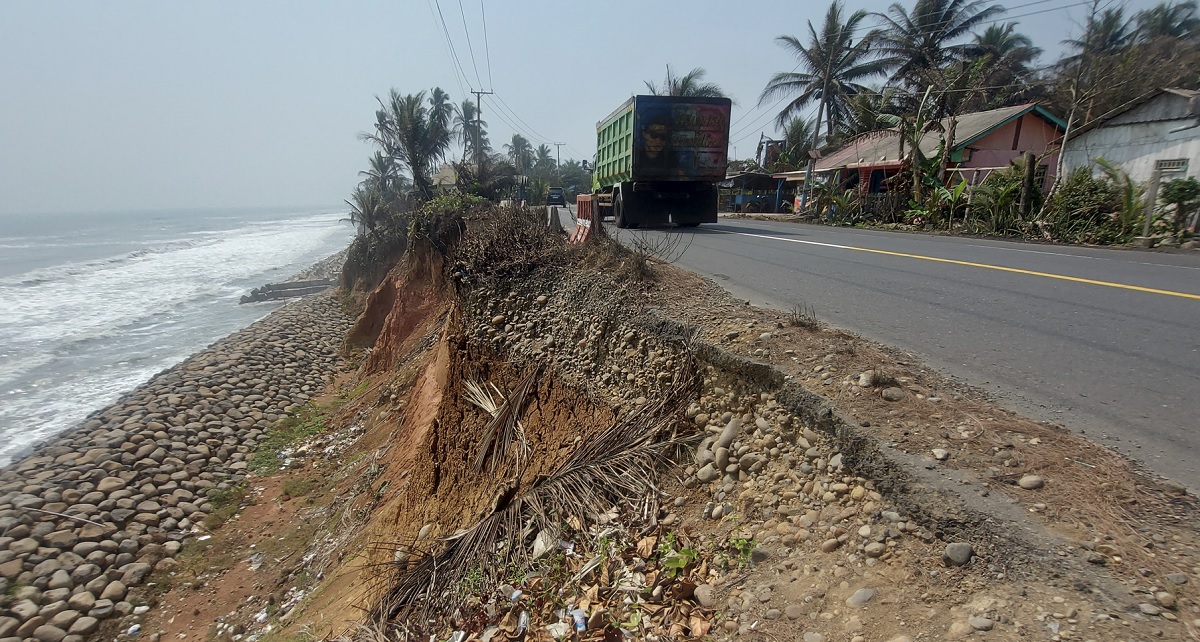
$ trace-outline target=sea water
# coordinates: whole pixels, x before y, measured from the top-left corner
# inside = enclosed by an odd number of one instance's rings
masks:
[[[5,465],[32,445],[78,425],[86,416],[219,339],[269,314],[285,302],[267,302],[239,305],[240,297],[259,285],[286,280],[321,259],[345,249],[354,234],[344,212],[333,208],[163,211],[21,215],[0,215],[0,465]]]

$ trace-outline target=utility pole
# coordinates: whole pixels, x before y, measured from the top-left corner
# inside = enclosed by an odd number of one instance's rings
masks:
[[[476,154],[476,166],[475,170],[477,177],[482,167],[482,151],[480,143],[481,135],[481,118],[482,114],[481,105],[481,95],[490,95],[494,92],[489,91],[473,90],[469,93],[475,94],[477,99],[476,130],[473,143]]]
[[[551,144],[556,145],[556,166],[561,166],[561,147],[566,143],[556,142]]]

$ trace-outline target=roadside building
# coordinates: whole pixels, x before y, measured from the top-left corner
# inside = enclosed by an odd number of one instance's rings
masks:
[[[1163,181],[1175,178],[1200,177],[1200,91],[1166,88],[1148,94],[1072,132],[1064,147],[1064,169],[1068,173],[1080,168],[1096,168],[1096,158],[1103,158],[1121,168],[1136,182],[1149,183],[1157,169]]]
[[[953,139],[945,168],[951,182],[957,182],[959,176],[974,185],[982,181],[993,171],[1004,168],[1024,154],[1032,153],[1038,163],[1034,178],[1043,191],[1051,186],[1057,163],[1057,145],[1065,129],[1065,123],[1037,104],[1025,104],[1016,106],[959,115],[956,120]],[[867,132],[854,137],[841,147],[819,158],[815,167],[815,179],[822,181],[836,180],[846,189],[854,189],[866,194],[883,194],[892,187],[888,180],[900,171],[908,154],[902,149],[900,134],[894,129]],[[939,131],[925,132],[920,143],[921,152],[928,157],[934,157],[951,123],[945,118]],[[804,181],[805,170],[774,175],[789,181]]]

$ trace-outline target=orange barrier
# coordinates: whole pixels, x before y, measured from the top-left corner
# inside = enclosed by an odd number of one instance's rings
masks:
[[[593,234],[604,235],[604,230],[595,206],[595,196],[591,194],[578,194],[577,199],[577,223],[570,237],[569,242],[575,244],[586,242]]]

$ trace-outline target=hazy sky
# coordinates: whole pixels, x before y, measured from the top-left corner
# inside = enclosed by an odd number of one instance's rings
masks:
[[[804,36],[808,19],[819,24],[828,3],[785,0],[664,2],[608,0],[602,3],[555,0],[457,0],[192,2],[69,2],[5,0],[0,25],[0,213],[287,205],[336,205],[353,189],[372,149],[355,137],[374,121],[375,99],[393,87],[406,93],[441,85],[457,101],[480,87],[497,92],[482,104],[494,147],[519,130],[535,143],[564,142],[562,158],[591,158],[595,123],[633,93],[644,93],[643,79],[661,80],[667,62],[681,73],[699,65],[735,99],[733,137],[739,158],[751,156],[760,132],[773,133],[770,114],[756,106],[758,94],[773,72],[791,70],[796,61],[773,41],[782,33]],[[1086,10],[1080,0],[1017,0],[1008,13],[1053,58],[1061,40],[1077,34]],[[457,76],[437,11],[439,5],[467,79]],[[850,0],[849,7],[883,10],[888,3],[877,0]],[[1137,0],[1126,5],[1129,12],[1152,5],[1150,0]],[[487,22],[485,47],[481,6]]]

